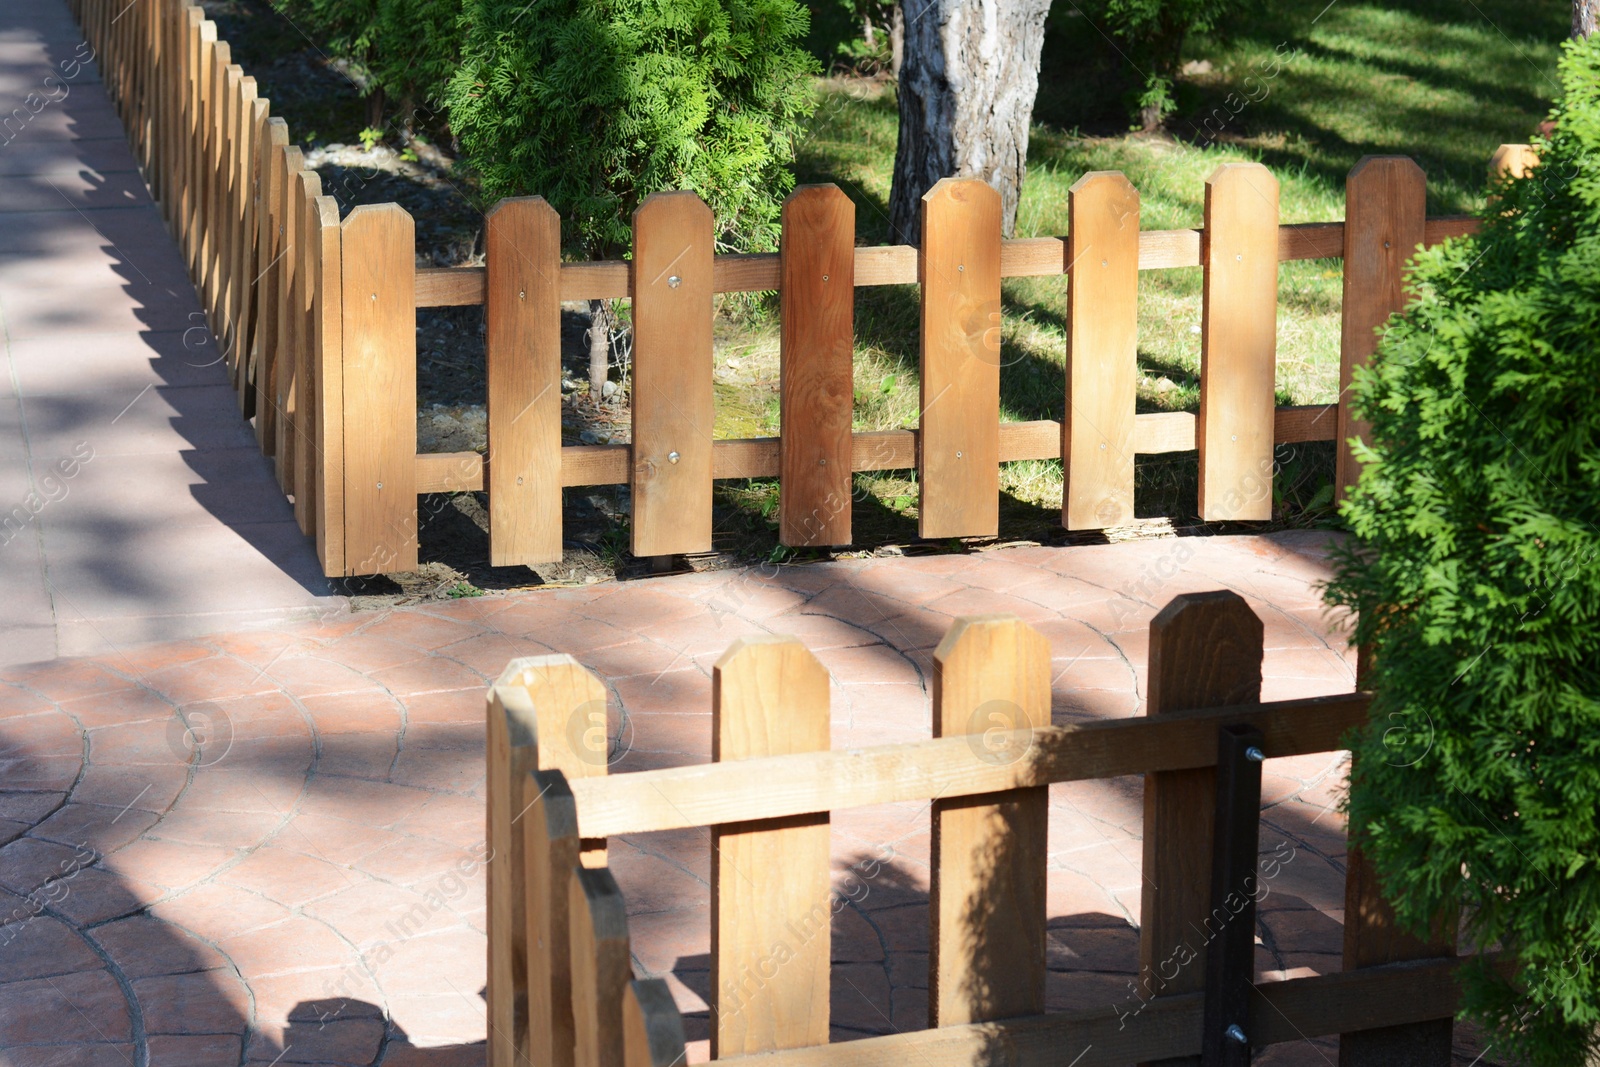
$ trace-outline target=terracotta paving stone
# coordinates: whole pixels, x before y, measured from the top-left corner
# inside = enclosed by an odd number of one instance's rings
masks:
[[[136,839],[159,822],[161,817],[154,812],[94,804],[68,803],[35,826],[33,836],[71,847],[84,846],[100,853],[113,852]]]
[[[835,748],[894,743],[931,736],[931,652],[958,611],[1012,611],[1034,619],[1051,646],[1055,722],[1074,722],[1141,714],[1150,619],[1174,588],[1240,588],[1268,623],[1265,694],[1272,698],[1349,690],[1352,664],[1310,584],[1327,572],[1308,534],[1070,548],[1017,548],[982,555],[841,562],[507,595],[375,614],[340,614],[264,634],[224,634],[174,646],[172,668],[153,647],[126,658],[172,696],[129,682],[117,656],[1,671],[27,685],[0,691],[24,717],[0,718],[0,749],[25,753],[6,773],[0,817],[36,829],[0,848],[0,884],[25,893],[74,856],[60,841],[81,837],[108,855],[64,882],[68,896],[16,948],[16,968],[1,950],[0,1027],[21,1026],[4,997],[53,956],[108,1011],[107,1038],[81,1032],[56,1008],[31,1000],[90,1061],[133,1034],[105,962],[78,940],[82,931],[150,1008],[140,1037],[150,1063],[235,1062],[248,1040],[248,1061],[289,1063],[482,1064],[484,1031],[483,686],[513,657],[557,648],[596,668],[608,688],[612,773],[709,760],[712,663],[742,633],[798,633],[832,673],[830,731]],[[911,803],[833,813],[833,879],[842,908],[832,921],[835,1033],[840,1039],[926,1025],[929,806]],[[1048,899],[1051,1007],[1112,1005],[1125,999],[1137,944],[1143,787],[1137,778],[1051,786]],[[1344,762],[1333,754],[1273,760],[1265,777],[1262,860],[1281,842],[1295,851],[1272,878],[1261,916],[1263,974],[1319,973],[1337,960],[1342,932]],[[612,841],[609,859],[629,905],[631,945],[640,972],[667,976],[687,1019],[692,1059],[706,1057],[710,839],[705,828]],[[194,760],[171,713],[178,699],[215,707],[218,732]],[[222,1028],[212,1035],[158,1033],[178,1026]],[[1178,560],[1176,576],[1139,583]],[[68,698],[65,718],[48,701]]]
[[[7,982],[99,969],[104,966],[99,957],[85,942],[82,935],[69,925],[43,914],[0,927],[0,973]]]
[[[106,970],[98,969],[57,976],[16,981],[0,985],[0,1048],[32,1044],[73,1042],[87,1044],[130,1040],[132,1032],[127,1002],[115,978]]]
[[[146,1031],[152,1034],[226,1034],[238,1031],[240,1022],[247,1018],[250,1008],[249,991],[241,980],[227,968],[215,970],[149,977],[134,980],[131,985],[141,1010]]]

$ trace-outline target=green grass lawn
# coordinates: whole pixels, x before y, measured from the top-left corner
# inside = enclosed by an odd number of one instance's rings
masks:
[[[1480,205],[1488,159],[1499,143],[1528,141],[1551,104],[1556,59],[1571,10],[1565,0],[1416,0],[1387,4],[1337,0],[1329,6],[1272,0],[1261,19],[1229,39],[1194,38],[1185,50],[1188,73],[1177,88],[1178,109],[1163,136],[1127,133],[1126,111],[1106,85],[1133,84],[1116,51],[1070,3],[1057,4],[1049,27],[1017,235],[1065,235],[1069,187],[1087,170],[1121,170],[1141,192],[1143,229],[1201,226],[1206,178],[1222,162],[1255,161],[1268,165],[1280,182],[1283,222],[1341,221],[1344,179],[1363,154],[1409,154],[1429,176],[1429,215],[1464,213]],[[857,203],[858,241],[884,243],[897,125],[895,90],[889,82],[837,75],[819,82],[820,104],[797,159],[800,182],[837,182]],[[1002,409],[1006,419],[1062,418],[1064,404],[1065,278],[1024,278],[1004,282]],[[1277,386],[1280,404],[1329,402],[1337,398],[1341,264],[1337,259],[1284,263],[1280,269]],[[1202,277],[1199,268],[1142,272],[1140,283],[1140,411],[1198,409]],[[857,296],[857,427],[877,430],[916,422],[918,306],[915,287],[862,289]],[[777,380],[776,326],[757,320],[728,328],[721,347],[741,365],[721,387],[721,434],[776,433],[777,394],[753,386]],[[1015,464],[1005,480],[1011,493],[1039,506],[1059,505],[1060,464]],[[1139,511],[1185,511],[1183,460],[1152,456],[1141,469],[1166,488]],[[893,478],[877,496],[906,500],[905,486]],[[826,16],[812,39],[828,48]]]

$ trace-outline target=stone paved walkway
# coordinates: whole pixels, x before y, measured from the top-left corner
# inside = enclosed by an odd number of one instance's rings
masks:
[[[238,628],[327,611],[327,584],[238,408],[176,248],[140,177],[89,50],[62,0],[12,0],[0,5],[0,309],[0,603],[0,664],[104,652],[124,644]]]
[[[1149,618],[1175,593],[1227,587],[1242,593],[1266,623],[1265,698],[1348,692],[1353,668],[1311,587],[1327,573],[1322,535],[1284,534],[821,564],[490,597],[161,645],[2,670],[0,675],[0,1063],[211,1065],[240,1063],[481,1064],[484,1032],[483,755],[484,685],[515,655],[572,652],[607,681],[617,771],[709,759],[710,664],[740,634],[773,632],[799,635],[831,671],[835,747],[929,737],[930,652],[955,615],[1011,610],[1048,635],[1056,668],[1054,721],[1130,716],[1142,710]],[[833,926],[835,1038],[926,1025],[928,810],[921,804],[838,812],[832,820],[836,872],[865,871]],[[1130,1007],[1139,904],[1141,783],[1128,779],[1051,788],[1049,1007]],[[1266,770],[1262,849],[1284,860],[1261,911],[1259,971],[1285,977],[1339,970],[1344,843],[1336,804],[1345,762],[1331,754],[1271,761]],[[709,840],[703,830],[613,841],[610,862],[628,899],[636,969],[670,977],[700,1058],[705,1058]],[[1259,1063],[1331,1064],[1334,1041],[1279,1046]],[[198,751],[188,744],[177,711],[205,738]]]

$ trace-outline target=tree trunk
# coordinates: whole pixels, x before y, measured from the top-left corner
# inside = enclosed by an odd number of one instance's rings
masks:
[[[1572,11],[1572,37],[1577,38],[1586,38],[1594,34],[1600,21],[1600,0],[1573,0]]]
[[[904,0],[903,60],[899,76],[900,125],[890,206],[890,224],[900,242],[917,244],[920,199],[940,179],[948,176],[981,177],[1001,192],[1005,235],[1013,232],[1024,169],[1049,0]]]
[[[903,5],[897,2],[893,7],[889,29],[891,52],[891,73],[895,80],[899,78],[902,65],[903,54],[904,31],[905,27]]]
[[[589,371],[590,399],[597,404],[604,399],[603,389],[608,376],[610,340],[610,319],[609,308],[605,300],[590,300],[591,322],[589,329],[590,366]]]

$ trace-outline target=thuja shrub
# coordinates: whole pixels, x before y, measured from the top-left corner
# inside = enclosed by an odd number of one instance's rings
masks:
[[[1542,1066],[1578,1064],[1593,1050],[1600,1015],[1600,524],[1600,42],[1570,44],[1560,66],[1563,94],[1550,136],[1537,146],[1542,162],[1526,178],[1495,184],[1480,234],[1418,253],[1410,276],[1416,303],[1389,323],[1370,369],[1356,376],[1352,403],[1372,423],[1359,484],[1343,510],[1354,537],[1339,561],[1328,598],[1359,613],[1355,636],[1372,650],[1373,716],[1359,733],[1348,810],[1353,838],[1373,861],[1401,922],[1416,932],[1459,909],[1475,945],[1503,947],[1516,961],[1509,978],[1475,965],[1464,977],[1463,1012],[1495,1031],[1498,1050]]]
[[[794,184],[788,165],[804,121],[816,105],[811,81],[818,64],[799,45],[809,27],[809,11],[797,0],[540,0],[468,0],[463,4],[460,64],[447,93],[451,130],[480,178],[486,199],[523,194],[543,195],[563,216],[564,242],[578,255],[614,255],[630,246],[631,211],[651,192],[690,188],[707,200],[717,219],[719,246],[743,250],[775,248],[781,203]]]

